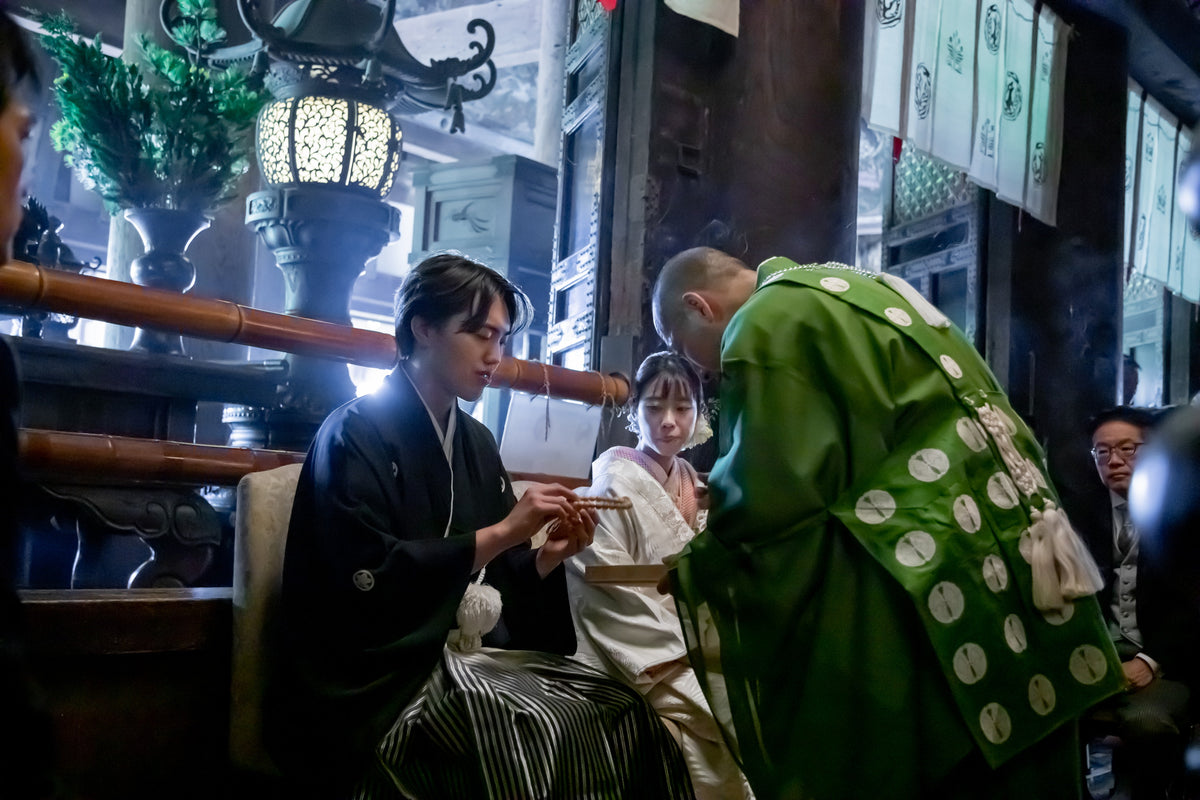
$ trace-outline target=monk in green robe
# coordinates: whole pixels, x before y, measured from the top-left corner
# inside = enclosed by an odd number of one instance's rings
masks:
[[[697,247],[667,262],[654,287],[654,321],[663,340],[720,379],[720,457],[710,474],[710,526],[685,548],[669,574],[692,659],[711,704],[758,798],[1073,798],[1079,796],[1082,773],[1075,721],[1089,706],[1122,689],[1122,673],[1093,595],[1101,576],[1059,508],[1040,448],[973,347],[943,315],[903,281],[834,264],[804,266],[776,257],[754,271],[721,251]]]

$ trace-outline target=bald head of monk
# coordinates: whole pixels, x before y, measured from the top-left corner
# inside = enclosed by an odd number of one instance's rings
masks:
[[[663,340],[670,348],[681,353],[703,370],[714,373],[719,372],[721,338],[729,321],[755,290],[757,274],[743,262],[719,250],[706,247],[698,247],[681,252],[667,261],[657,277],[653,292],[653,314],[655,327]]]

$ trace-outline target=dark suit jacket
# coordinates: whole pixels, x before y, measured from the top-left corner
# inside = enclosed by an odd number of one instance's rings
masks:
[[[1144,556],[1139,553],[1136,598],[1138,624],[1143,640],[1141,651],[1159,663],[1164,677],[1187,683],[1195,696],[1200,684],[1200,615],[1191,602],[1172,589],[1168,581],[1154,571]],[[1081,519],[1071,517],[1082,534],[1100,569],[1106,585],[1098,596],[1107,621],[1112,621],[1113,549],[1113,525],[1111,507],[1106,504],[1098,512]]]

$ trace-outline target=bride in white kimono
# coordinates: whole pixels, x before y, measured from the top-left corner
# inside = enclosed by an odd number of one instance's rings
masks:
[[[701,382],[694,368],[683,357],[670,351],[649,355],[638,370],[629,402],[630,428],[640,437],[636,448],[616,446],[606,451],[593,463],[591,488],[580,494],[631,498],[632,509],[600,510],[593,543],[567,562],[567,579],[578,642],[576,657],[641,691],[660,716],[674,723],[698,800],[752,798],[751,791],[723,739],[688,660],[682,631],[672,596],[659,593],[654,587],[587,583],[582,577],[587,566],[656,565],[680,551],[703,525],[706,513],[697,472],[677,453],[711,436],[711,428],[698,410],[702,400]]]

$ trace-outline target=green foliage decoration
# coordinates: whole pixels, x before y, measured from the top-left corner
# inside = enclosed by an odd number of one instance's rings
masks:
[[[46,32],[42,42],[63,71],[52,87],[62,118],[51,127],[51,141],[86,186],[99,194],[111,214],[123,208],[163,208],[207,212],[233,197],[238,178],[248,170],[253,145],[252,128],[269,95],[238,68],[212,69],[203,65],[203,54],[226,37],[218,24],[214,0],[177,0],[180,16],[169,34],[190,52],[187,56],[166,50],[143,37],[139,38],[149,69],[103,54],[99,35],[90,45],[78,36],[74,22],[64,13],[39,18]]]

